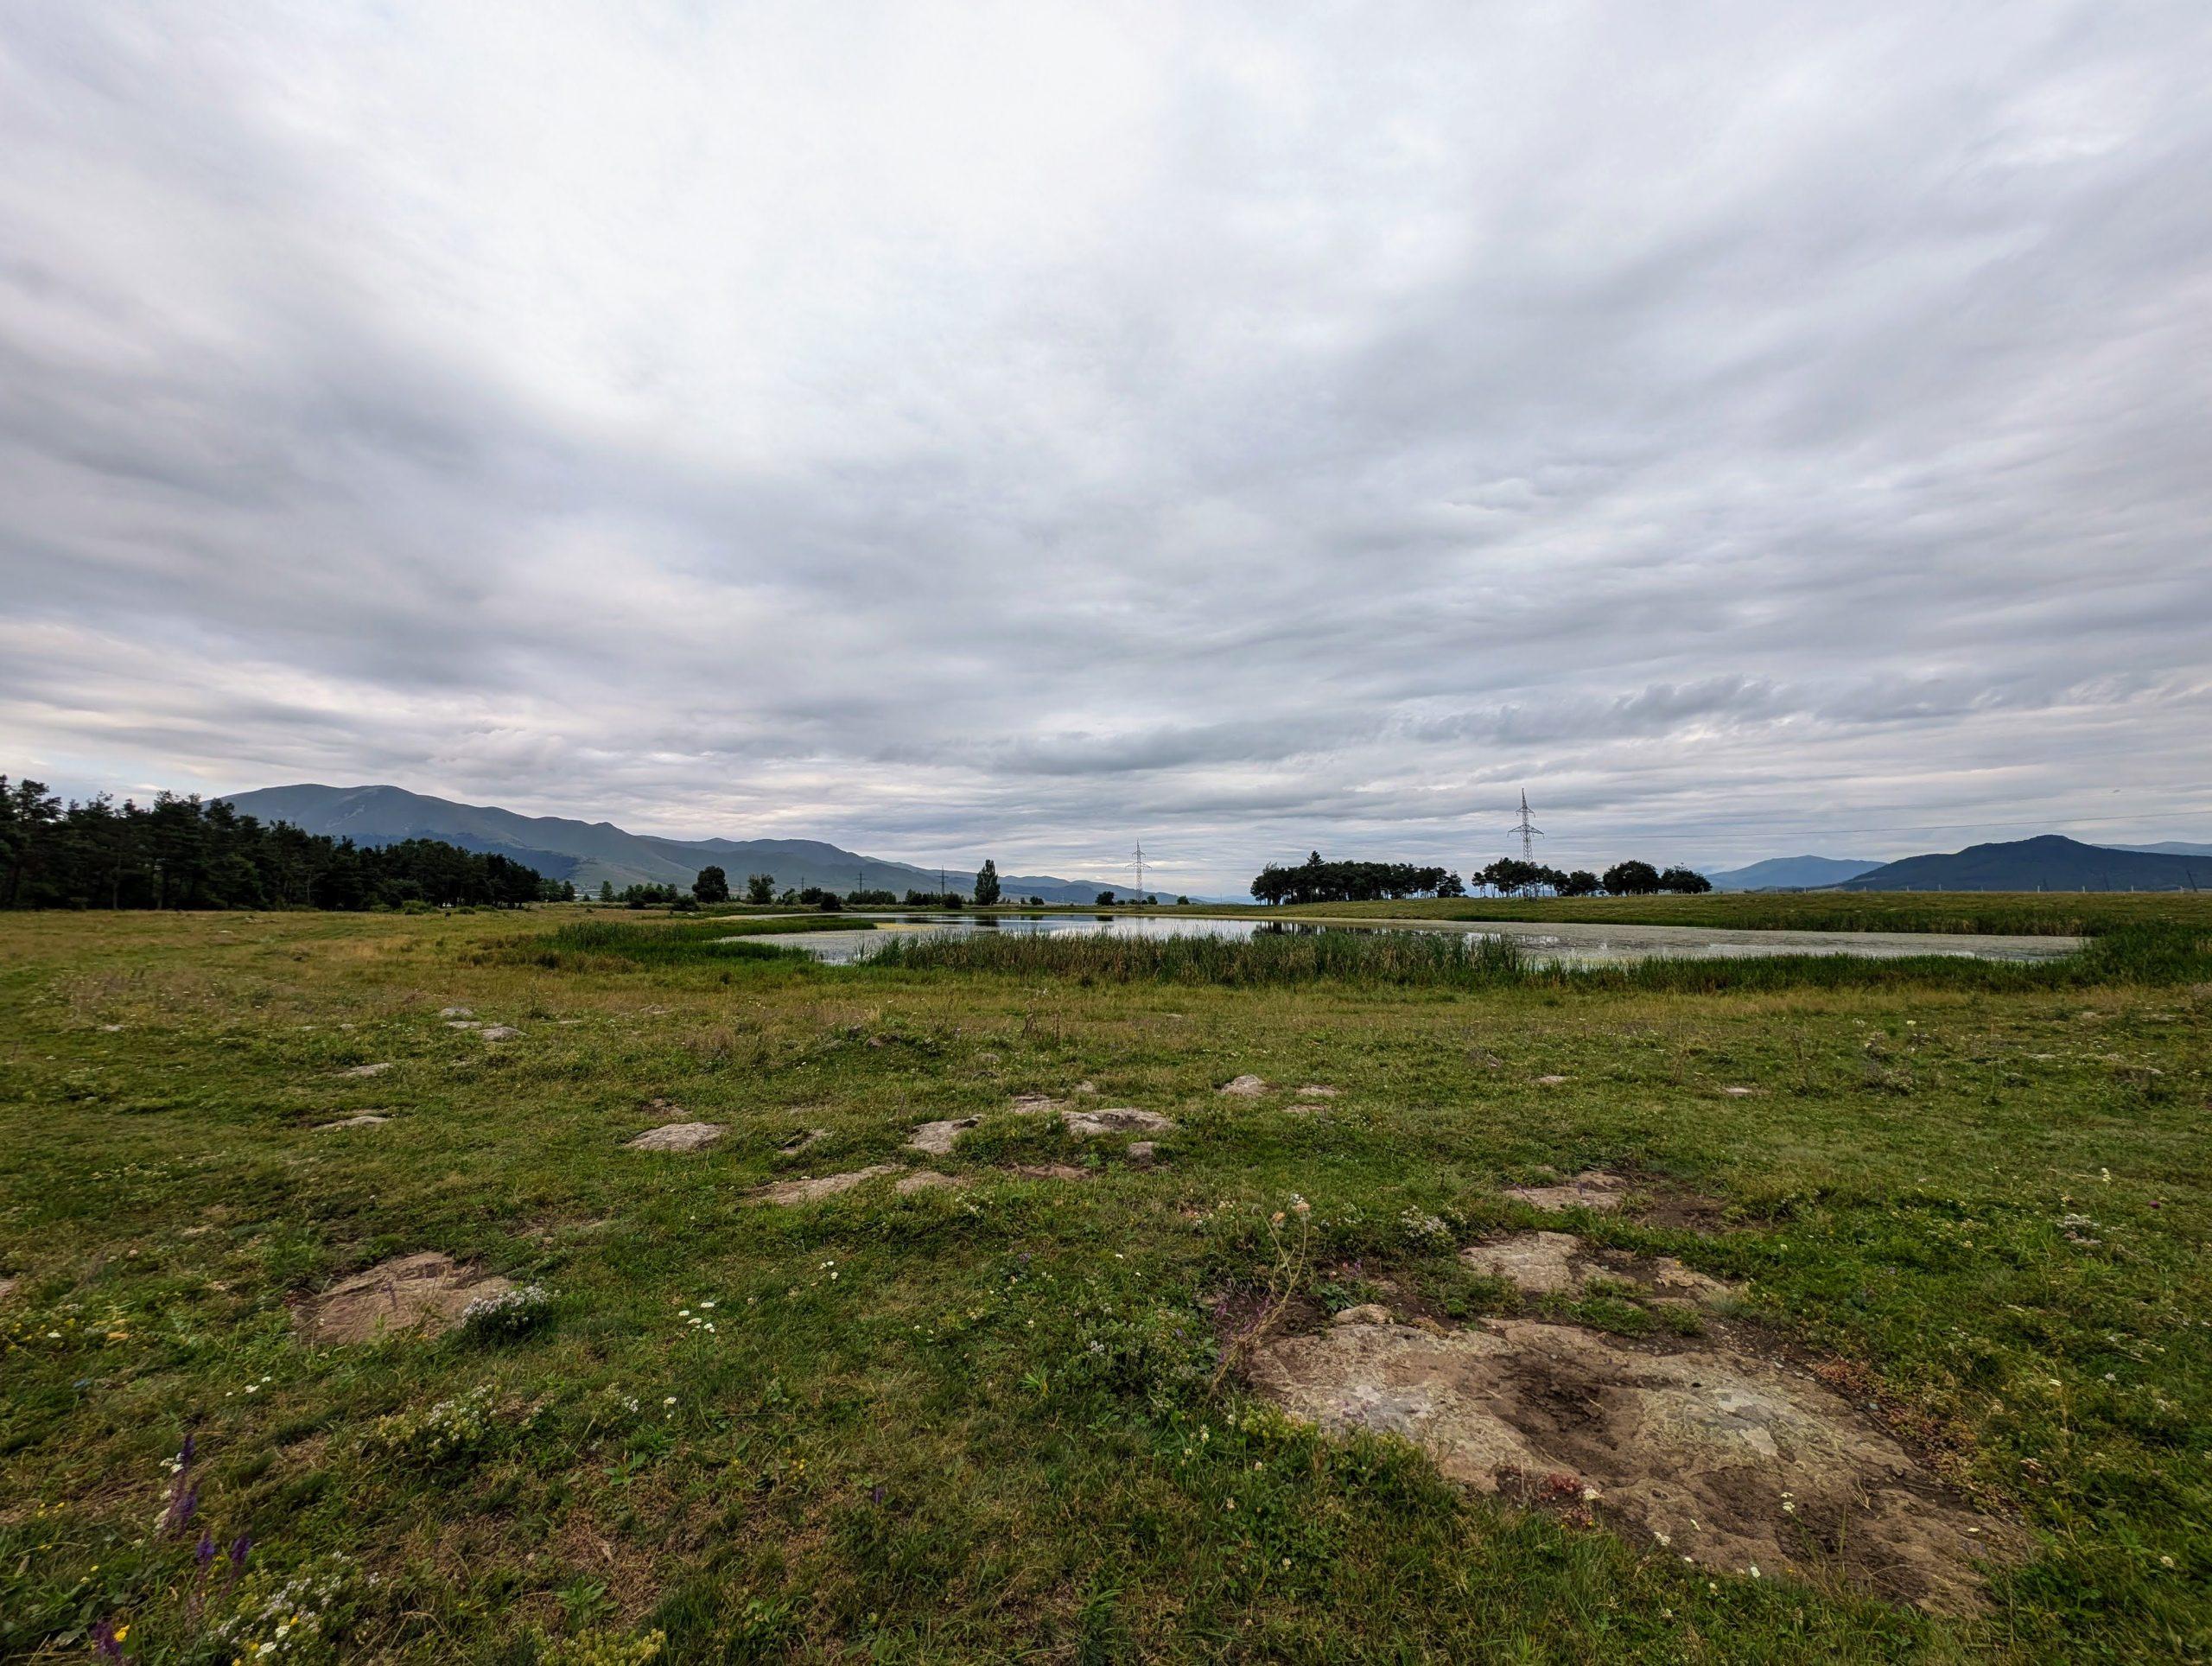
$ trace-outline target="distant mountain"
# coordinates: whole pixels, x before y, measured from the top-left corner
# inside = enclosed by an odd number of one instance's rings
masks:
[[[854,888],[938,891],[939,870],[868,857],[822,842],[804,840],[682,840],[632,834],[612,824],[520,814],[495,807],[467,805],[387,785],[340,787],[302,784],[226,795],[238,812],[372,846],[420,837],[442,840],[471,850],[502,854],[555,879],[573,880],[580,891],[595,891],[604,881],[620,890],[633,883],[668,884],[687,888],[704,865],[721,865],[735,889],[753,872],[769,872],[779,887],[819,886],[842,893]],[[1043,897],[1046,901],[1088,903],[1115,884],[1047,877],[1003,875],[1001,885],[1007,898]],[[964,894],[972,890],[973,870],[944,870],[944,885]]]
[[[2084,844],[2060,836],[2048,835],[2019,841],[1976,845],[1949,855],[1925,855],[1892,862],[1842,882],[1839,888],[1850,891],[2145,891],[2212,889],[2212,857],[2178,854],[2126,851]]]
[[[1836,885],[1882,866],[1872,860],[1840,859],[1804,855],[1797,857],[1765,859],[1740,868],[1707,874],[1717,892],[1817,888]]]
[[[2170,841],[2149,845],[2119,845],[2104,847],[2111,849],[2152,854],[2164,854],[2205,857],[2212,857],[2212,844]]]

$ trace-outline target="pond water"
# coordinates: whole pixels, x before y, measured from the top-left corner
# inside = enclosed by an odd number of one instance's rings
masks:
[[[1294,920],[1179,915],[947,915],[861,916],[876,920],[875,929],[762,934],[727,940],[799,948],[828,963],[850,963],[888,939],[910,935],[1047,934],[1135,938],[1206,937],[1244,940],[1260,932],[1309,933],[1328,931],[1420,931],[1448,933],[1470,940],[1503,938],[1515,941],[1531,959],[1554,963],[1600,965],[1656,957],[1717,958],[1777,954],[1847,954],[1878,957],[1938,955],[2032,962],[2059,957],[2082,946],[2076,938],[1894,932],[1830,932],[1569,923],[1334,920],[1309,916]]]

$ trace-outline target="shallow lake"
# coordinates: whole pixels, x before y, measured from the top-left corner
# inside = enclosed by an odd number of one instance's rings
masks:
[[[1530,958],[1553,963],[1605,965],[1654,957],[1717,958],[1779,954],[1845,954],[1878,957],[1937,955],[2016,961],[2047,960],[2076,951],[2082,940],[2070,937],[1730,930],[1699,927],[1568,923],[1334,920],[1308,916],[1295,920],[1180,915],[947,915],[858,916],[876,921],[874,929],[763,934],[727,940],[799,948],[828,963],[850,963],[890,938],[911,935],[1045,934],[1156,938],[1202,937],[1243,939],[1261,932],[1308,933],[1328,931],[1420,931],[1454,934],[1471,941],[1489,938],[1513,939]]]

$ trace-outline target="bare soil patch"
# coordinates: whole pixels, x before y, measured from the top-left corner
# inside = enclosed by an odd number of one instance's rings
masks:
[[[894,1192],[900,1195],[909,1195],[924,1191],[964,1186],[967,1183],[964,1178],[952,1176],[929,1170],[920,1170],[905,1175],[894,1184]]]
[[[318,1344],[349,1344],[370,1341],[380,1335],[415,1332],[430,1337],[450,1327],[474,1300],[500,1294],[514,1288],[510,1281],[457,1263],[442,1253],[432,1251],[391,1259],[334,1285],[298,1311],[297,1320],[309,1341]]]
[[[642,1133],[626,1143],[626,1149],[652,1151],[687,1152],[700,1149],[720,1140],[726,1131],[726,1125],[694,1122],[667,1124]]]
[[[812,1201],[840,1193],[878,1178],[902,1172],[896,1164],[877,1164],[849,1173],[777,1182],[754,1188],[745,1195],[748,1201],[760,1204],[785,1205]]]
[[[1444,1473],[1476,1489],[1525,1502],[1563,1501],[1639,1542],[1709,1567],[1848,1586],[1944,1613],[1971,1613],[1983,1604],[1979,1563],[2018,1548],[2018,1531],[1943,1488],[1904,1448],[1822,1385],[1725,1337],[1658,1350],[1569,1325],[1505,1319],[1455,1332],[1381,1321],[1373,1307],[1349,1310],[1324,1332],[1271,1340],[1254,1351],[1249,1368],[1255,1388],[1294,1415],[1336,1431],[1363,1429],[1400,1434],[1426,1449]]]

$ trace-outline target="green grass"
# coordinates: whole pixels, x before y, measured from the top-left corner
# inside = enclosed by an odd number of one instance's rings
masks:
[[[2189,899],[2162,899],[2182,930],[2113,932],[2065,971],[1918,959],[1847,976],[1826,960],[1713,985],[1503,973],[1476,988],[1322,964],[1294,978],[1113,976],[1056,964],[847,968],[698,944],[732,922],[146,915],[0,917],[0,1275],[20,1281],[0,1302],[0,1659],[83,1659],[96,1621],[124,1620],[134,1660],[225,1661],[207,1620],[238,1606],[216,1572],[194,1612],[192,1535],[151,1532],[183,1436],[197,1440],[198,1517],[220,1547],[251,1533],[251,1581],[342,1556],[330,1625],[342,1659],[528,1662],[584,1631],[664,1632],[668,1660],[2157,1660],[2212,1650],[2212,1282],[2211,986]],[[1457,1240],[1516,1220],[1501,1185],[1596,1163],[1714,1199],[1726,1236],[1618,1220],[1592,1233],[1740,1280],[1777,1343],[1857,1371],[1955,1479],[2027,1522],[2036,1547],[1980,1619],[1937,1620],[1837,1591],[1690,1570],[1609,1536],[1467,1497],[1402,1444],[1321,1440],[1257,1408],[1220,1369],[1212,1305],[1268,1278],[1267,1215],[1300,1192],[1321,1221],[1307,1297],[1342,1307],[1388,1279],[1464,1319],[1511,1300],[1402,1221],[1438,1215]],[[310,1350],[295,1336],[292,1304],[391,1255],[436,1249],[551,1293],[547,1317],[524,1332]],[[739,1194],[763,1180],[895,1160],[917,1122],[974,1114],[985,1121],[939,1167],[972,1186],[900,1199],[880,1186],[791,1211],[745,1207]],[[1005,1107],[1083,1081],[1179,1120],[1150,1169]],[[1214,1091],[1241,1071],[1341,1090],[1323,1119]],[[623,1139],[679,1114],[728,1125],[721,1144],[688,1158],[623,1152]],[[455,1003],[524,1033],[491,1044],[437,1016]],[[1086,1164],[1087,1183],[1012,1179],[1013,1160]],[[334,1135],[312,1124],[372,1108],[393,1122]],[[1635,1330],[1635,1307],[1599,1299],[1586,1319]]]

